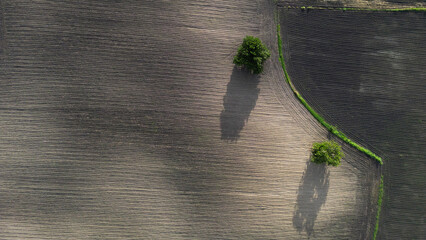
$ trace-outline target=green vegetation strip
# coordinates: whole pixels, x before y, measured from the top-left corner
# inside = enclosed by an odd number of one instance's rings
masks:
[[[415,8],[397,8],[383,9],[363,8],[354,8],[348,7],[348,8],[328,7],[319,7],[309,6],[307,7],[303,6],[299,8],[303,10],[333,10],[352,11],[363,11],[392,12],[422,12],[426,11],[426,8],[421,7]]]
[[[379,162],[382,166],[383,162],[381,158],[369,150],[361,146],[353,141],[347,137],[334,126],[333,126],[328,123],[312,108],[295,88],[287,72],[285,65],[282,49],[282,42],[280,34],[280,26],[278,23],[277,27],[278,45],[279,55],[279,59],[281,63],[285,76],[286,81],[289,85],[291,89],[299,100],[312,115],[326,128],[332,133],[341,139],[345,142]]]
[[[381,177],[380,187],[379,185],[379,190],[378,203],[377,201],[378,208],[376,218],[375,230],[374,231],[373,240],[375,240],[378,232],[379,226],[379,220],[381,209],[381,207],[383,199],[384,192],[383,181],[383,174]]]

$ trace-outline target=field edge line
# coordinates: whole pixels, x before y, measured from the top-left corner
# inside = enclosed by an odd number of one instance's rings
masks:
[[[373,236],[373,240],[376,240],[377,235],[379,228],[379,223],[381,208],[383,200],[384,190],[384,177],[382,174],[381,177],[379,188],[379,194],[377,204],[378,210],[377,208],[376,220],[374,232]]]
[[[308,10],[306,11],[313,10],[321,10],[342,11],[354,11],[375,12],[426,12],[426,8],[424,7],[417,7],[397,8],[369,8],[349,7],[337,7],[317,6],[303,6],[299,7],[293,6],[283,6],[284,8],[293,9],[299,9],[303,11]]]

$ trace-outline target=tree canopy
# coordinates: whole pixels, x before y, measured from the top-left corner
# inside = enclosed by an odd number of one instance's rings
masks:
[[[242,44],[239,48],[237,53],[234,57],[233,63],[239,66],[243,66],[255,74],[260,74],[263,70],[263,65],[264,61],[270,57],[270,53],[266,46],[262,43],[260,39],[252,36],[246,36],[243,40]]]
[[[325,163],[328,165],[337,166],[339,167],[341,158],[345,156],[344,155],[341,149],[340,145],[333,141],[325,141],[323,142],[318,142],[313,144],[312,151],[312,159],[311,161],[318,164]]]

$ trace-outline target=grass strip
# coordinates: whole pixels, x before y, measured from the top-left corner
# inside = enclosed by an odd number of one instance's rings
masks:
[[[287,72],[284,60],[282,49],[282,41],[280,33],[280,24],[277,24],[278,47],[279,53],[279,60],[282,66],[285,75],[285,79],[288,84],[293,92],[299,100],[312,115],[329,131],[341,139],[348,144],[372,158],[379,162],[382,166],[383,163],[382,158],[378,156],[369,150],[361,146],[353,141],[347,137],[334,126],[333,126],[328,123],[312,108],[295,88]]]
[[[368,11],[387,12],[425,12],[426,10],[426,8],[421,7],[415,8],[396,8],[384,9],[362,8],[355,8],[347,7],[349,8],[343,7],[345,8],[335,7],[319,7],[309,6],[307,7],[303,6],[299,8],[302,10],[333,10],[352,11]]]
[[[379,188],[379,193],[378,200],[377,204],[378,208],[376,216],[376,221],[375,228],[373,236],[373,240],[375,240],[378,232],[379,226],[379,221],[381,209],[381,204],[382,206],[384,192],[383,181],[383,175],[381,175],[381,180]]]

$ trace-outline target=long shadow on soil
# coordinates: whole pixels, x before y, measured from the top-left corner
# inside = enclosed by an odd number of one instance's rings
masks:
[[[326,166],[313,163],[309,161],[307,164],[307,167],[303,176],[298,191],[298,195],[293,218],[293,225],[299,233],[306,231],[309,238],[314,232],[314,226],[318,213],[325,202],[327,197],[329,186],[329,173]]]
[[[239,137],[240,132],[245,125],[251,112],[256,104],[260,90],[257,86],[259,82],[259,76],[251,74],[247,71],[238,69],[239,68],[234,67],[230,81],[227,86],[227,91],[223,99],[224,110],[222,112],[220,117],[221,127],[221,138],[225,140],[236,141]]]

